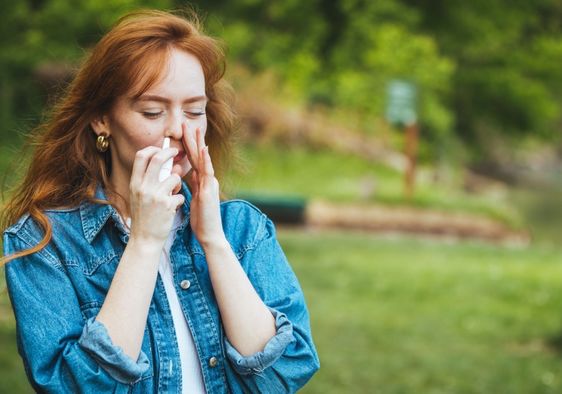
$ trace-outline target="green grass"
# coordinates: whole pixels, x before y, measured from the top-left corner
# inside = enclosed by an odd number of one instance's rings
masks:
[[[12,311],[5,288],[3,268],[0,272],[1,276],[0,283],[0,393],[29,393],[33,392],[30,386],[27,382],[20,357],[17,353],[17,349],[15,335],[15,325]]]
[[[279,238],[299,278],[309,305],[314,336],[321,360],[321,369],[302,392],[307,394],[324,393],[555,393],[562,392],[562,299],[559,295],[562,284],[562,258],[559,249],[541,247],[510,249],[476,243],[449,244],[404,238],[392,239],[349,233],[314,233],[280,230]],[[7,301],[4,294],[0,300],[2,322],[0,333],[0,392],[25,393],[26,382],[15,349],[13,322],[8,316]]]
[[[388,240],[368,236],[338,233],[305,235],[297,232],[283,232],[280,239],[299,277],[311,310],[313,330],[322,365],[321,370],[303,392],[312,393],[552,393],[562,390],[562,358],[560,353],[562,341],[562,299],[558,296],[562,283],[562,261],[559,250],[542,248],[520,249],[506,249],[480,244],[445,244],[404,239]]]
[[[514,189],[512,192],[513,200],[525,214],[527,226],[535,242],[547,245],[562,245],[562,206],[562,187],[554,185],[550,187],[537,188],[533,189],[527,188]]]

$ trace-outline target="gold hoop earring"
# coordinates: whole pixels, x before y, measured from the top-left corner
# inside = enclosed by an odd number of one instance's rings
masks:
[[[97,137],[96,144],[96,149],[100,152],[102,153],[107,151],[109,147],[109,137],[104,135],[100,135]]]

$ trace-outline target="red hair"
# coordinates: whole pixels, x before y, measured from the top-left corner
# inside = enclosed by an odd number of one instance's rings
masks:
[[[99,42],[85,60],[62,98],[54,107],[49,119],[36,129],[33,152],[30,165],[22,182],[15,188],[2,212],[1,225],[2,230],[15,223],[23,215],[27,213],[44,229],[44,238],[34,247],[3,258],[0,263],[5,263],[15,258],[35,253],[45,247],[52,237],[52,227],[43,210],[77,206],[86,199],[95,203],[94,196],[97,185],[102,185],[109,195],[114,193],[109,182],[111,164],[109,152],[99,153],[94,145],[96,137],[90,125],[91,121],[110,109],[116,98],[125,94],[139,96],[162,77],[171,49],[178,49],[186,51],[197,57],[201,64],[204,72],[208,101],[206,110],[208,124],[206,138],[216,171],[219,176],[224,172],[231,149],[234,115],[231,104],[231,89],[223,79],[225,68],[225,58],[223,50],[216,40],[202,33],[199,22],[193,14],[188,18],[162,11],[137,11],[124,16]]]

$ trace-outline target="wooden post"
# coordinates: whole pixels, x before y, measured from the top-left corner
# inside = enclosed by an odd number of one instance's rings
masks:
[[[416,162],[419,136],[419,128],[417,123],[413,123],[406,126],[405,133],[405,151],[407,162],[405,176],[405,197],[408,199],[412,199],[414,195],[415,183]]]

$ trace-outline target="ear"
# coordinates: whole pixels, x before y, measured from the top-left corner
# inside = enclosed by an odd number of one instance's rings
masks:
[[[95,133],[99,136],[100,135],[110,136],[111,134],[109,127],[108,117],[105,115],[101,115],[91,120],[90,124]]]

